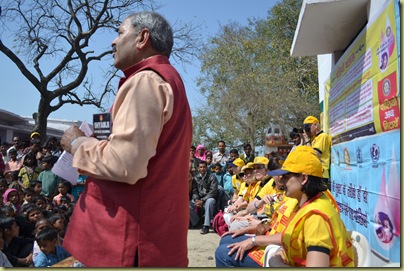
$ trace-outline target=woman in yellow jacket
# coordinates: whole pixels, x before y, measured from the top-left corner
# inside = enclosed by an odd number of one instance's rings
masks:
[[[282,175],[282,178],[285,183],[286,196],[296,199],[298,203],[297,209],[294,215],[290,218],[286,227],[282,234],[282,246],[269,261],[270,267],[282,267],[286,266],[303,267],[354,267],[354,252],[350,237],[339,214],[327,196],[326,192],[327,188],[321,180],[323,168],[313,149],[307,146],[298,146],[293,152],[289,154],[285,162],[280,170],[271,171],[269,175]]]

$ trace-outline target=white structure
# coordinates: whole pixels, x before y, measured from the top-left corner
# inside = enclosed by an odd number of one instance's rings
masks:
[[[31,134],[35,123],[32,117],[26,117],[20,116],[8,111],[0,109],[0,143],[5,142],[12,143],[12,138],[15,136],[19,136],[23,140],[29,140]],[[70,126],[74,124],[80,126],[82,122],[80,121],[64,120],[48,119],[47,136],[54,136],[59,139],[61,138],[65,130]]]

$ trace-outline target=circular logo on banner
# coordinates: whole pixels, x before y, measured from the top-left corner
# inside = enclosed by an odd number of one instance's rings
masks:
[[[383,86],[382,88],[384,96],[389,96],[389,95],[391,91],[391,83],[389,79],[385,79],[383,82]]]
[[[379,148],[377,144],[373,144],[371,148],[370,149],[370,154],[373,162],[377,162],[379,160],[380,152]]]

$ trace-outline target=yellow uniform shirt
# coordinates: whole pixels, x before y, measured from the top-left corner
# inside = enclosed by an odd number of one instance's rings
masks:
[[[320,154],[319,158],[323,167],[323,178],[329,178],[330,158],[331,154],[331,150],[332,140],[330,136],[322,131],[316,135],[311,144],[313,149],[319,152]]]
[[[240,192],[241,184],[245,182],[244,181],[240,179],[237,179],[237,176],[234,174],[232,177],[232,183],[233,189],[238,191],[239,192]]]
[[[287,198],[288,197],[284,196],[285,191],[283,190],[276,189],[273,178],[270,179],[262,188],[258,193],[256,197],[257,199],[261,200],[264,196],[269,195],[276,195],[276,198],[271,207],[271,204],[265,204],[264,207],[264,213],[269,217],[267,218],[271,218],[276,211],[277,211],[280,206]]]

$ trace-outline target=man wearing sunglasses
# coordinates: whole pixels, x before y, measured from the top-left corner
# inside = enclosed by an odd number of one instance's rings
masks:
[[[309,116],[304,119],[303,125],[303,145],[307,146],[311,146],[316,152],[320,160],[323,167],[323,180],[327,185],[330,190],[330,185],[328,181],[330,176],[329,177],[330,158],[332,141],[331,136],[327,134],[323,131],[320,128],[319,120],[313,116]]]

